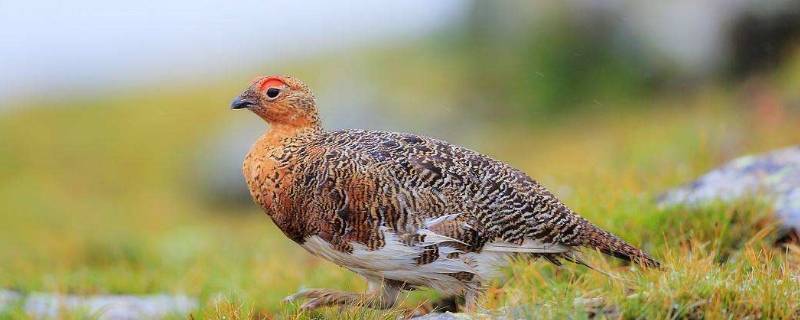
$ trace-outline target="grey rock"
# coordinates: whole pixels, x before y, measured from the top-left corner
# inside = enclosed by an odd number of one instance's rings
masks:
[[[795,146],[762,154],[746,156],[735,159],[707,173],[696,180],[685,185],[668,191],[659,197],[659,205],[663,206],[684,205],[692,206],[715,201],[729,202],[747,197],[758,196],[770,202],[775,210],[777,215],[787,227],[800,230],[800,146]]]
[[[418,317],[412,319],[419,320],[469,320],[473,318],[467,314],[459,313],[454,313],[446,312],[444,313],[432,313],[428,314]]]
[[[21,294],[13,291],[5,290],[0,290],[0,312],[2,312],[16,304],[20,302],[22,298]]]
[[[171,315],[185,316],[198,307],[197,299],[183,295],[169,295],[165,294],[149,295],[97,295],[85,296],[51,293],[31,293],[26,296],[12,291],[0,290],[0,311],[22,301],[23,310],[31,317],[37,319],[46,319],[57,318],[62,310],[77,312],[82,312],[98,319],[111,320],[158,319]]]

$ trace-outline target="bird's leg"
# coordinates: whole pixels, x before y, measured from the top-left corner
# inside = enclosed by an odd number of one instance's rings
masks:
[[[464,311],[468,313],[473,313],[477,311],[479,306],[478,305],[478,300],[480,296],[483,292],[483,288],[479,285],[474,288],[467,289],[464,295],[465,302],[465,306]]]
[[[303,299],[306,300],[300,307],[301,310],[311,310],[322,307],[334,305],[357,305],[361,300],[361,295],[356,293],[327,289],[305,289],[283,299],[286,302],[291,302]]]
[[[368,281],[369,286],[367,292],[363,294],[327,289],[305,289],[284,299],[284,301],[290,302],[302,299],[307,301],[300,306],[301,310],[311,310],[322,307],[335,305],[346,306],[364,306],[377,309],[387,309],[392,307],[396,303],[400,288],[390,286],[381,281]]]

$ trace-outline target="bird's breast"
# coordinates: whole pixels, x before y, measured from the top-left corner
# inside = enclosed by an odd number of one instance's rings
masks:
[[[269,158],[251,154],[246,157],[243,167],[243,173],[249,190],[254,202],[269,214],[275,201],[277,186],[282,179],[282,173],[275,170],[277,163],[273,160]]]
[[[243,174],[254,202],[260,206],[264,211],[284,233],[288,238],[300,243],[308,234],[307,222],[301,206],[297,205],[301,197],[300,192],[294,182],[295,173],[291,170],[292,164],[281,158],[279,154],[275,154],[275,149],[270,152],[262,152],[256,150],[250,152],[245,159],[243,166]]]

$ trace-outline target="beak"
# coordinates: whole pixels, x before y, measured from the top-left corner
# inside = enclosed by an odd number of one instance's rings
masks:
[[[231,104],[231,109],[239,109],[248,108],[257,104],[257,103],[250,98],[239,96],[234,99]]]

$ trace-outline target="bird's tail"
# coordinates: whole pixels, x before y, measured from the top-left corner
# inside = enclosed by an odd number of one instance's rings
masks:
[[[585,219],[581,218],[584,226],[583,246],[595,249],[607,255],[615,257],[623,260],[632,262],[650,268],[660,268],[660,263],[641,250],[627,243],[611,233],[601,229]]]

